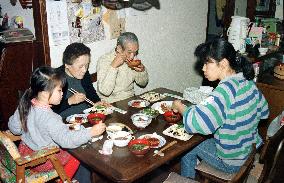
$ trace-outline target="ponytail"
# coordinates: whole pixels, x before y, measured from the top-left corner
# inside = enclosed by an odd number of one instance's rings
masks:
[[[236,53],[236,63],[237,67],[235,68],[234,68],[237,73],[240,72],[242,72],[244,76],[247,80],[251,80],[254,79],[255,75],[255,74],[252,63],[246,58],[240,54],[238,53]]]
[[[26,132],[27,132],[27,117],[29,113],[31,106],[31,100],[33,97],[33,92],[31,88],[30,88],[26,90],[21,98],[19,102],[19,106],[18,108],[21,122],[23,130]]]

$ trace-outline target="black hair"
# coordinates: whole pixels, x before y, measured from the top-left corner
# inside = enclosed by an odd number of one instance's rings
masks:
[[[66,81],[66,79],[62,72],[57,71],[54,69],[48,66],[43,66],[34,70],[31,77],[30,82],[30,88],[25,91],[19,102],[19,106],[18,108],[21,122],[23,130],[27,132],[27,117],[30,111],[31,105],[31,99],[37,97],[38,93],[42,91],[46,91],[50,92],[50,97],[55,87],[59,85],[64,88]]]
[[[82,43],[75,42],[67,46],[64,52],[63,53],[63,64],[65,64],[72,65],[74,62],[74,60],[83,55],[89,55],[90,57],[91,53],[89,52],[91,52],[90,48],[85,45]]]
[[[134,33],[130,32],[125,32],[123,33],[118,37],[117,42],[117,46],[121,46],[124,51],[125,47],[125,44],[128,42],[140,44],[138,43],[138,39],[137,37]]]
[[[223,38],[219,38],[208,42],[200,44],[196,49],[194,53],[198,60],[198,61],[203,63],[203,64],[207,63],[210,59],[210,58],[216,60],[217,64],[218,63],[223,60],[222,59],[226,58],[229,62],[230,67],[237,73],[242,72],[243,72],[244,77],[248,80],[252,80],[253,79],[255,75],[253,67],[251,62],[247,61],[249,60],[243,56],[234,49],[233,45],[224,39]]]

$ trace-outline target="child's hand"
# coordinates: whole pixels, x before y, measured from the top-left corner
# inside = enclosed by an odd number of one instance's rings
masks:
[[[94,125],[91,129],[91,134],[92,136],[96,136],[100,135],[104,132],[106,127],[105,123],[101,123]]]

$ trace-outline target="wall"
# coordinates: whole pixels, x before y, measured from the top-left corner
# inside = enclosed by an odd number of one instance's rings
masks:
[[[132,16],[128,16],[126,22],[126,30],[133,32],[138,36],[140,44],[139,56],[142,60],[144,65],[146,66],[150,76],[150,81],[147,87],[143,91],[148,90],[158,87],[166,87],[178,91],[182,91],[189,86],[199,86],[201,83],[201,77],[196,74],[193,68],[195,59],[193,53],[196,46],[205,40],[206,36],[207,13],[208,3],[206,0],[180,0],[176,1],[168,0],[160,0],[161,6],[161,10],[152,9],[145,14],[147,15]],[[90,72],[96,72],[96,67],[95,69],[97,58],[115,47],[116,40],[106,40],[87,45],[92,49],[92,61],[90,67]],[[62,53],[66,45],[51,48],[52,66],[57,66],[61,65]],[[142,92],[140,88],[136,88],[137,94]]]
[[[164,87],[183,92],[182,91],[189,86],[200,86],[202,78],[194,71],[195,59],[193,53],[196,46],[205,41],[206,35],[207,18],[208,4],[208,0],[180,0],[176,1],[168,0],[160,0],[161,6],[161,10],[152,9],[145,14],[147,15],[132,16],[128,16],[126,22],[126,30],[136,33],[140,42],[139,56],[148,70],[150,77],[149,85],[143,90],[139,88],[136,88],[137,93],[159,87]],[[96,62],[98,57],[109,51],[115,47],[116,40],[106,40],[87,45],[92,49],[92,61],[90,67],[90,71],[91,73],[96,71]],[[51,47],[50,50],[52,62],[51,66],[56,67],[61,65],[62,53],[67,45],[60,45],[62,46]]]

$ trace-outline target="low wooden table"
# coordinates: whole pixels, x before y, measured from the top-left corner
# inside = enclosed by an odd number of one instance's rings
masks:
[[[138,137],[142,135],[156,132],[166,138],[167,144],[175,140],[179,143],[177,143],[165,151],[164,157],[157,156],[153,156],[154,149],[151,149],[147,154],[142,157],[134,156],[128,149],[128,147],[118,147],[114,146],[112,155],[103,155],[98,152],[102,147],[107,135],[105,133],[103,140],[90,144],[85,147],[81,147],[71,150],[70,153],[75,157],[86,164],[95,171],[115,182],[132,182],[152,171],[162,165],[194,147],[205,139],[205,137],[198,135],[194,135],[189,141],[183,141],[173,138],[163,135],[162,133],[168,126],[167,122],[164,120],[162,115],[160,115],[155,119],[152,120],[151,124],[144,129],[138,130],[132,123],[130,118],[132,114],[137,113],[140,109],[133,108],[128,106],[128,101],[140,98],[137,96],[114,103],[113,105],[121,109],[129,111],[125,114],[122,114],[115,112],[107,117],[106,124],[116,122],[123,123],[130,127],[135,132],[133,136]],[[169,93],[179,95],[183,95],[180,93],[163,88],[152,90],[159,93]],[[174,98],[168,97],[163,100],[175,100]]]

